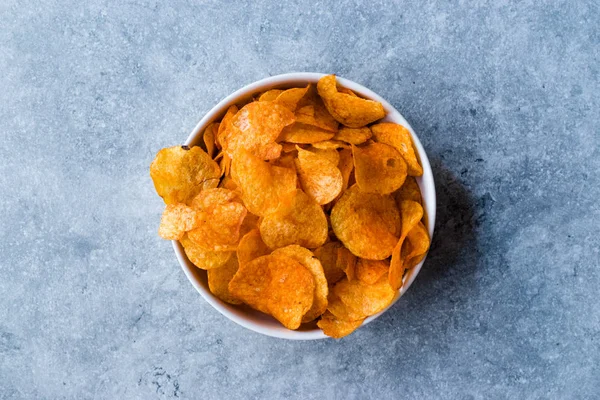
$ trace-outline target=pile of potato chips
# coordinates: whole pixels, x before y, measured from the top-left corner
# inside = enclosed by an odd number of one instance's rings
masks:
[[[429,248],[430,240],[425,226],[421,195],[415,177],[423,174],[407,129],[397,124],[377,121],[385,117],[385,110],[379,102],[361,98],[351,91],[337,86],[335,75],[321,78],[317,85],[282,90],[275,89],[259,94],[249,103],[230,106],[220,122],[212,122],[203,133],[203,146],[176,146],[160,150],[150,168],[156,190],[166,203],[158,234],[165,239],[180,241],[189,260],[199,268],[207,270],[209,288],[215,296],[231,304],[244,304],[274,317],[289,329],[298,329],[301,324],[315,322],[329,337],[340,338],[356,330],[366,318],[383,310],[392,302],[401,286],[404,273],[422,260]]]

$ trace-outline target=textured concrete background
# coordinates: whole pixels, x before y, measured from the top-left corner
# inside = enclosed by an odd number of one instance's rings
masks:
[[[599,225],[600,169],[600,11],[597,1],[410,1],[402,2],[306,1],[300,6],[265,0],[237,4],[191,1],[122,0],[36,1],[1,0],[0,13],[0,399],[300,398],[591,399],[600,397]],[[432,253],[410,292],[384,316],[342,341],[290,342],[260,336],[231,323],[206,304],[185,279],[169,244],[156,235],[162,203],[154,192],[147,169],[157,149],[182,142],[206,110],[234,90],[261,77],[292,71],[333,72],[366,85],[393,103],[413,125],[432,160],[439,196],[439,217]]]

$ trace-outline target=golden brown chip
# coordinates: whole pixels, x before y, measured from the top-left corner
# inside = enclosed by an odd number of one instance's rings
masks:
[[[253,214],[249,212],[247,212],[246,216],[244,219],[240,228],[240,238],[241,238],[246,234],[251,231],[259,228],[260,222],[260,217]]]
[[[350,281],[346,279],[343,279],[334,285],[332,289],[333,293],[344,303],[350,312],[366,316],[370,316],[380,312],[390,305],[396,295],[396,291],[390,285],[386,276],[382,276],[376,283],[369,285],[359,280]]]
[[[327,131],[314,126],[313,126],[297,122],[284,128],[279,136],[278,141],[293,143],[298,143],[305,144],[318,142],[330,139],[334,136],[334,132]]]
[[[291,111],[295,111],[297,106],[300,101],[305,95],[309,89],[311,85],[308,85],[304,88],[293,88],[285,90],[280,93],[276,99],[276,102],[285,106]]]
[[[255,229],[250,231],[242,237],[238,245],[237,252],[237,258],[240,264],[245,264],[259,257],[270,254],[271,250],[264,243],[258,229]]]
[[[356,278],[366,284],[374,284],[383,276],[388,274],[389,268],[389,262],[382,260],[375,260],[359,259],[356,265]]]
[[[421,261],[422,257],[428,251],[430,243],[428,232],[422,222],[418,222],[408,233],[404,244],[410,243],[411,247],[410,251],[404,257],[404,248],[403,251],[404,265],[406,269],[412,268]]]
[[[329,112],[325,106],[322,100],[318,95],[314,86],[311,86],[305,96],[298,104],[295,114],[297,122],[300,122],[309,125],[315,126],[328,131],[337,132],[338,127],[338,123]]]
[[[315,154],[321,158],[328,160],[331,164],[337,166],[339,162],[340,158],[339,152],[337,150],[331,149],[320,149],[312,147],[308,147],[306,150],[311,152]]]
[[[292,112],[284,106],[275,102],[263,102],[259,101],[247,104],[238,111],[233,118],[229,127],[222,138],[222,144],[227,154],[233,159],[238,151],[243,149],[252,153],[262,159],[271,159],[278,158],[281,152],[281,145],[274,143],[285,126],[290,125],[295,121],[294,116]]]
[[[315,287],[313,303],[311,309],[302,317],[302,322],[309,322],[315,319],[324,313],[327,307],[328,285],[323,268],[320,262],[310,250],[297,245],[291,245],[273,251],[273,255],[281,254],[290,257],[304,266],[312,273],[315,283]]]
[[[348,188],[349,184],[350,177],[354,168],[354,164],[353,157],[351,149],[343,149],[339,151],[339,157],[338,168],[342,174],[343,182],[342,189],[340,195]]]
[[[236,105],[231,105],[228,109],[222,119],[217,133],[216,145],[218,149],[222,149],[224,140],[229,134],[232,129],[232,124],[233,118],[239,110]]]
[[[233,180],[230,175],[225,175],[222,179],[218,187],[230,190],[237,192],[239,189],[237,185]]]
[[[407,176],[406,180],[400,188],[394,194],[395,200],[398,205],[404,200],[411,200],[416,202],[422,205],[422,199],[420,189],[414,177],[410,176]]]
[[[343,181],[342,174],[335,164],[331,163],[328,159],[312,152],[298,148],[298,157],[295,163],[302,189],[319,204],[326,204],[335,199],[342,189]]]
[[[210,292],[220,299],[228,303],[236,305],[242,303],[241,301],[233,296],[229,290],[228,286],[233,277],[236,273],[239,267],[237,258],[234,253],[224,266],[218,268],[207,270],[207,276]]]
[[[323,268],[326,279],[329,285],[331,285],[340,280],[345,274],[343,267],[337,264],[337,256],[339,247],[340,248],[344,246],[338,242],[328,242],[314,251],[315,256],[319,259]]]
[[[331,287],[330,289],[328,299],[328,305],[327,310],[331,313],[337,318],[344,321],[360,321],[364,320],[367,316],[359,312],[351,309],[343,303],[339,297],[334,292]],[[342,280],[347,282],[347,279]]]
[[[350,128],[345,126],[340,128],[333,138],[333,140],[337,140],[352,144],[357,145],[364,143],[374,135],[368,127],[356,128]]]
[[[356,184],[348,189],[336,203],[331,212],[331,224],[336,235],[352,253],[361,258],[380,260],[390,256],[400,234],[400,214],[393,198],[388,195],[361,192]]]
[[[234,252],[221,252],[207,251],[190,240],[187,235],[184,235],[180,241],[180,242],[183,247],[187,257],[195,266],[201,269],[208,270],[215,268],[219,268],[226,264]]]
[[[409,200],[405,200],[400,203],[401,223],[401,233],[400,238],[394,247],[391,260],[389,274],[389,283],[394,290],[398,290],[402,285],[402,280],[405,268],[403,262],[401,251],[405,239],[411,229],[418,224],[423,215],[423,209],[419,203]]]
[[[231,158],[226,154],[223,154],[220,159],[219,166],[221,170],[221,176],[226,177],[230,175],[231,162],[232,162]]]
[[[324,140],[324,141],[313,143],[312,146],[318,149],[351,149],[350,145],[344,142],[335,140]]]
[[[237,199],[237,193],[227,189],[217,188],[204,190],[192,200],[192,206],[201,212],[202,220],[195,229],[188,232],[188,237],[199,246],[210,251],[230,251],[235,250],[239,239],[240,228],[247,213],[246,209]]]
[[[239,269],[229,284],[229,290],[233,295],[252,307],[260,311],[271,315],[278,320],[288,329],[296,329],[300,326],[303,316],[312,307],[314,295],[315,285],[313,276],[309,270],[301,264],[289,257],[282,255],[266,255],[258,258],[248,263],[240,265]]]
[[[203,141],[205,145],[207,154],[212,158],[215,156],[216,146],[216,140],[218,132],[219,126],[219,122],[213,122],[206,127],[203,134]]]
[[[340,247],[337,251],[337,258],[336,260],[337,268],[343,270],[348,280],[355,280],[356,270],[357,257],[353,254],[345,247]]]
[[[352,146],[355,169],[355,179],[362,192],[385,194],[391,193],[401,187],[404,182],[407,175],[407,168],[406,163],[400,154],[392,147],[384,144],[376,143],[372,143],[362,146]]]
[[[180,240],[186,232],[196,228],[199,224],[202,218],[196,210],[183,204],[167,204],[162,216],[158,232],[160,237],[167,240]]]
[[[402,125],[386,122],[371,126],[374,138],[377,142],[387,144],[395,148],[400,153],[407,163],[408,169],[408,175],[413,176],[420,176],[424,173],[421,165],[420,165],[415,152],[411,138],[410,132]]]
[[[381,103],[371,100],[364,99],[344,93],[337,92],[336,81],[335,75],[329,75],[321,78],[317,85],[318,92],[330,114],[339,122],[346,126],[353,128],[358,128],[369,124],[384,117],[385,111]]]
[[[282,147],[282,152],[284,153],[288,153],[295,152],[296,150],[296,144],[294,143],[283,142],[285,143],[281,143]]]
[[[353,321],[346,321],[338,319],[335,315],[328,311],[323,314],[321,318],[317,324],[318,328],[319,326],[327,336],[337,339],[339,339],[348,335],[355,331],[362,324],[363,320]]]
[[[258,100],[261,101],[272,101],[276,100],[279,95],[283,92],[283,90],[277,89],[272,89],[265,92],[260,95]]]
[[[338,88],[338,91],[342,93],[348,94],[355,97],[359,97],[351,90],[346,88],[341,87],[343,88]]]
[[[274,212],[281,206],[286,207],[290,203],[294,196],[296,188],[296,174],[294,170],[271,165],[246,151],[242,150],[237,153],[232,165],[232,177],[239,187],[242,193],[242,199],[245,205],[250,212],[256,215],[263,216]]]
[[[311,249],[323,245],[327,238],[327,220],[321,207],[310,197],[301,190],[297,189],[290,208],[283,208],[265,216],[260,225],[260,230],[263,241],[272,249],[275,249],[289,245],[294,244]]]
[[[202,190],[208,188],[215,188],[218,184],[221,173],[218,164],[205,152],[199,147],[175,146],[160,150],[151,165],[150,174],[157,192],[167,204],[186,203]]]

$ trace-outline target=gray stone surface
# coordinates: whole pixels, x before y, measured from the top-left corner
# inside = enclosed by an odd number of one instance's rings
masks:
[[[299,5],[264,0],[240,3],[142,0],[36,1],[1,0],[0,13],[0,399],[300,398],[591,399],[600,397],[600,315],[599,298],[600,154],[600,11],[597,1],[408,1],[404,2],[306,1]],[[439,216],[432,253],[410,292],[384,316],[342,341],[291,342],[259,336],[225,319],[200,298],[180,270],[170,245],[155,235],[162,207],[149,179],[148,166],[158,148],[182,142],[203,114],[222,98],[243,85],[266,76],[292,71],[332,72],[367,85],[393,103],[413,125],[432,159],[438,192]]]

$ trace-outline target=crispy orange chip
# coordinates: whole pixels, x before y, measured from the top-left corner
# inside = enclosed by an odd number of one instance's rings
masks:
[[[350,177],[354,168],[354,164],[352,152],[350,149],[344,149],[339,151],[339,157],[338,168],[342,175],[343,180],[342,189],[340,195],[348,188]]]
[[[315,319],[324,313],[327,307],[328,285],[323,268],[320,262],[310,250],[296,245],[291,245],[273,251],[273,255],[281,254],[290,257],[304,266],[312,273],[314,279],[315,285],[314,297],[312,307],[302,318],[302,322],[309,322]]]
[[[175,146],[162,149],[158,152],[150,168],[150,174],[157,192],[162,197],[166,204],[186,203],[203,189],[216,187],[219,183],[220,169],[216,162],[205,152],[199,147]]]
[[[404,244],[410,243],[411,250],[404,255],[404,248],[403,250],[404,266],[406,269],[410,269],[420,262],[424,255],[429,250],[430,241],[428,233],[422,222],[418,222],[408,233]]]
[[[265,216],[260,225],[260,230],[263,241],[272,249],[275,249],[289,245],[294,244],[311,249],[323,245],[327,238],[327,220],[321,207],[310,197],[301,190],[297,189],[290,208],[283,208]]]
[[[239,243],[237,251],[237,258],[240,264],[245,264],[259,257],[270,254],[271,251],[262,240],[260,233],[258,229],[255,229],[250,231],[242,237]]]
[[[408,175],[413,176],[420,176],[423,174],[423,170],[416,156],[413,146],[410,133],[403,125],[385,122],[371,126],[374,138],[377,142],[387,144],[395,148],[400,153],[407,163],[408,169]]]
[[[411,200],[416,202],[422,205],[422,199],[420,189],[414,177],[410,176],[407,176],[406,180],[400,188],[394,194],[395,199],[397,204],[400,205],[401,201],[406,200]]]
[[[355,331],[362,324],[363,320],[353,321],[346,321],[338,319],[335,315],[328,311],[323,314],[321,318],[317,324],[323,331],[327,336],[337,339],[339,339],[348,335]]]
[[[366,284],[375,284],[380,278],[388,273],[389,269],[389,262],[382,260],[375,260],[359,259],[356,265],[356,278]]]
[[[222,119],[217,133],[216,144],[217,148],[220,149],[223,147],[223,143],[225,139],[229,134],[232,129],[232,124],[233,118],[239,110],[236,105],[231,105],[228,109]]]
[[[361,192],[358,186],[354,185],[346,191],[336,203],[331,212],[331,224],[336,235],[352,253],[361,258],[380,260],[390,256],[400,234],[400,214],[393,198],[388,195]]]
[[[283,90],[277,89],[272,89],[265,92],[260,95],[258,100],[261,101],[275,101],[279,95],[283,92]]]
[[[238,152],[232,164],[232,177],[239,187],[242,193],[242,200],[249,211],[254,214],[259,216],[263,216],[274,212],[281,206],[287,206],[293,198],[296,188],[296,174],[294,170],[280,167],[272,165],[254,156],[248,152],[242,150]]]
[[[327,158],[312,152],[298,148],[298,157],[295,163],[301,185],[306,194],[313,198],[319,204],[326,204],[336,198],[342,189],[343,181],[342,174],[335,164],[331,163]]]
[[[162,216],[159,228],[159,236],[167,240],[180,240],[186,232],[196,228],[201,221],[202,217],[196,210],[183,204],[168,204],[165,209]]]
[[[238,270],[239,266],[237,258],[234,254],[227,262],[224,266],[217,268],[208,270],[207,275],[208,283],[210,291],[218,298],[228,303],[236,305],[242,303],[239,299],[235,298],[230,292],[228,287],[229,283]]]
[[[342,93],[344,93],[355,97],[359,97],[351,90],[346,88],[338,88],[338,91]]]
[[[331,285],[343,278],[345,276],[344,265],[337,264],[338,249],[344,246],[338,242],[329,242],[316,249],[314,253],[321,263],[328,284]]]
[[[216,140],[218,132],[219,126],[219,122],[214,122],[209,124],[204,131],[203,136],[203,141],[205,145],[207,154],[212,158],[214,158],[216,149]]]
[[[305,96],[311,85],[308,85],[304,88],[293,88],[282,91],[276,98],[276,102],[283,105],[293,112],[296,108],[301,99]]]
[[[339,122],[346,126],[353,128],[358,128],[369,124],[384,117],[385,111],[381,103],[375,101],[364,99],[344,93],[337,92],[336,81],[335,75],[329,75],[321,78],[317,85],[317,90],[330,114]]]
[[[304,150],[310,151],[310,152],[315,154],[321,158],[328,160],[330,163],[336,166],[338,165],[340,158],[339,152],[337,150],[331,149],[321,149],[315,148],[311,146]]]
[[[315,126],[328,131],[337,132],[338,127],[338,123],[329,112],[313,86],[311,86],[305,96],[298,104],[295,115],[297,121],[305,124]]]
[[[260,224],[260,217],[253,214],[249,212],[247,212],[246,216],[244,219],[240,228],[240,238],[242,237],[249,232],[253,230],[258,228]]]
[[[184,235],[180,241],[189,260],[197,267],[201,269],[208,270],[215,268],[219,268],[226,264],[234,252],[221,252],[207,251],[190,240],[187,235]]]
[[[407,175],[407,170],[406,163],[400,154],[392,147],[384,144],[376,143],[372,143],[362,146],[352,146],[355,169],[355,177],[358,185],[363,192],[386,194],[393,192],[402,186]]]
[[[352,144],[357,145],[364,143],[373,136],[371,129],[367,127],[357,128],[349,128],[344,126],[340,128],[333,138],[333,140],[341,141]]]
[[[318,149],[347,149],[351,148],[350,145],[344,142],[335,140],[324,140],[324,141],[313,143],[312,146]]]
[[[396,291],[390,285],[386,276],[382,276],[376,283],[369,285],[359,280],[355,280],[351,281],[344,279],[337,283],[332,289],[333,293],[344,303],[350,312],[366,316],[370,316],[380,312],[390,305],[396,295]]]
[[[349,281],[355,279],[356,269],[357,257],[353,254],[345,247],[340,247],[337,251],[337,256],[336,263],[338,268],[344,271],[346,276]]]
[[[278,320],[288,329],[296,329],[300,326],[303,316],[312,308],[315,287],[314,278],[310,271],[301,264],[288,256],[280,255],[266,255],[258,258],[246,264],[242,264],[229,284],[229,289],[232,295],[254,308],[260,311],[271,315]]]
[[[344,321],[361,321],[367,317],[361,312],[351,309],[344,303],[341,300],[334,291],[330,289],[328,299],[328,306],[327,310],[331,313],[337,318]],[[339,282],[348,282],[345,278],[344,280]]]
[[[403,243],[410,230],[418,224],[423,215],[423,209],[419,203],[409,200],[405,200],[400,203],[401,222],[401,236],[394,248],[392,254],[389,273],[389,283],[394,290],[398,290],[402,285],[402,280],[405,268],[403,263],[401,251]]]
[[[284,142],[308,144],[330,139],[334,136],[334,133],[329,131],[324,130],[317,127],[297,122],[284,128],[278,140]]]

